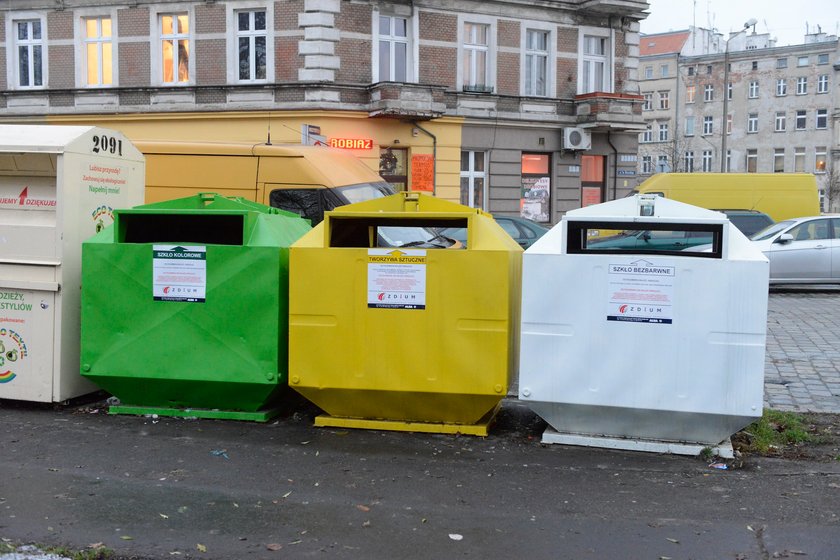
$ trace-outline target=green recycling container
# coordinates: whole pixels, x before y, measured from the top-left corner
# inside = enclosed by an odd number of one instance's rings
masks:
[[[121,404],[110,407],[112,413],[207,417],[268,421],[287,382],[289,246],[311,228],[308,221],[294,214],[239,198],[204,193],[195,196],[114,211],[114,224],[83,243],[82,254],[81,374],[118,398]]]

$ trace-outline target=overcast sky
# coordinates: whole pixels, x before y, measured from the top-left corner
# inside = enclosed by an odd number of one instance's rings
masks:
[[[840,2],[834,0],[648,0],[650,16],[641,22],[641,33],[656,33],[674,30],[686,29],[691,25],[708,28],[716,28],[727,37],[729,32],[741,30],[745,22],[751,18],[757,19],[756,33],[768,32],[778,39],[777,46],[802,44],[807,23],[812,32],[816,32],[816,26],[820,25],[824,33],[837,34],[840,21]]]

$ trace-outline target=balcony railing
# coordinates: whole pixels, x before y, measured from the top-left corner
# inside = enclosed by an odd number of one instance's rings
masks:
[[[446,87],[390,82],[381,82],[368,87],[369,97],[369,114],[373,117],[385,117],[421,119],[432,119],[442,116],[446,109],[444,97]]]

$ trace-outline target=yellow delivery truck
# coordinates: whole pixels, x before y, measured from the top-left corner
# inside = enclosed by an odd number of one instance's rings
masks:
[[[197,142],[141,141],[134,143],[146,157],[146,203],[185,197],[202,192],[213,192],[228,196],[236,196],[296,213],[310,220],[313,225],[322,221],[324,212],[346,204],[387,196],[394,193],[393,188],[374,171],[353,155],[342,150],[319,146]]]
[[[751,210],[763,212],[776,221],[805,216],[820,215],[818,187],[814,175],[805,173],[658,173],[645,181],[631,194],[655,194],[678,201],[713,210]]]

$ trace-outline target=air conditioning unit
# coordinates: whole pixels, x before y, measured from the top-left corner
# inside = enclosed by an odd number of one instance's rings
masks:
[[[563,129],[563,148],[566,150],[587,150],[591,148],[591,134],[586,129],[569,127]]]

